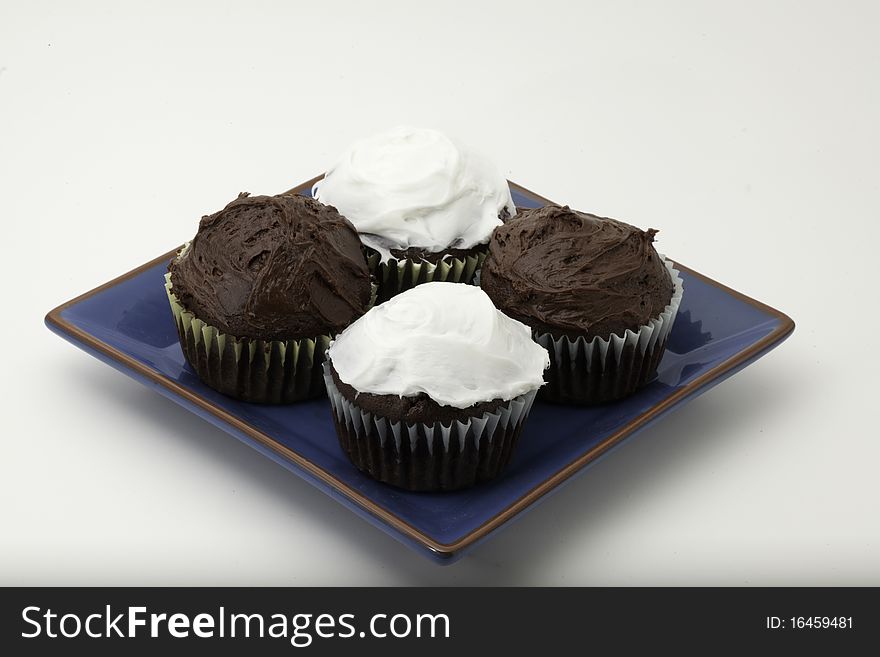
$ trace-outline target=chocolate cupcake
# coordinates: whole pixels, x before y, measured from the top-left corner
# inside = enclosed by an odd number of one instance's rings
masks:
[[[528,327],[500,313],[478,287],[433,281],[411,289],[374,308],[341,333],[331,345],[324,365],[325,379],[340,444],[354,465],[371,477],[410,490],[433,491],[461,489],[497,476],[509,461],[550,359],[545,349],[533,341]]]
[[[643,231],[624,222],[550,205],[525,212],[494,232],[481,275],[481,286],[501,311],[531,326],[536,341],[549,350],[552,362],[546,376],[548,384],[540,391],[543,400],[580,404],[597,404],[623,398],[648,382],[655,375],[683,293],[682,280],[670,262],[657,253],[652,244],[656,230]]]
[[[313,188],[314,198],[335,207],[355,225],[366,248],[371,268],[379,284],[379,299],[385,300],[404,290],[429,281],[472,283],[486,254],[488,241],[493,229],[517,213],[507,182],[489,161],[433,130],[400,127],[355,143]]]
[[[324,392],[321,362],[332,337],[365,312],[371,302],[371,279],[355,228],[332,208],[302,196],[249,196],[245,192],[219,212],[202,218],[196,236],[170,264],[165,284],[185,357],[204,383],[222,393],[250,402],[286,403],[317,396]]]

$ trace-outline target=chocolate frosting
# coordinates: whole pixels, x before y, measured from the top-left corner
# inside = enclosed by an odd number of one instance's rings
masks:
[[[370,275],[355,228],[333,208],[306,197],[293,195],[253,196],[243,193],[222,210],[201,220],[198,231],[187,252],[172,262],[169,268],[174,292],[182,304],[199,318],[227,334],[255,339],[278,340],[298,339],[339,332],[368,309],[371,293]]]
[[[523,211],[493,233],[487,258],[482,268],[481,285],[500,310],[539,331],[559,335],[609,338],[612,333],[621,335],[628,329],[634,330],[660,314],[672,298],[673,286],[669,274],[652,244],[656,230],[643,231],[624,222],[572,210],[566,206],[549,205],[541,208]]]

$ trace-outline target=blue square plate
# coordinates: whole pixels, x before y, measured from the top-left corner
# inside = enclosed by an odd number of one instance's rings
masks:
[[[326,398],[284,407],[255,405],[228,398],[203,385],[184,361],[163,286],[163,274],[176,249],[51,311],[45,319],[49,329],[110,365],[150,387],[221,428],[308,481],[404,543],[443,563],[451,562],[544,497],[624,439],[758,359],[786,338],[795,327],[790,317],[677,264],[684,278],[685,294],[655,381],[630,398],[594,409],[535,403],[509,468],[499,479],[461,492],[437,494],[408,493],[374,481],[356,470],[339,447]],[[549,201],[512,183],[513,199],[519,207],[537,207]],[[309,195],[313,180],[290,191]]]

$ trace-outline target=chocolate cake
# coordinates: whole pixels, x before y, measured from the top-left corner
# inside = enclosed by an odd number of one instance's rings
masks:
[[[366,311],[371,301],[371,277],[354,227],[331,207],[301,196],[250,196],[242,194],[222,210],[201,220],[197,235],[170,264],[166,280],[166,289],[185,358],[204,383],[220,392],[244,401],[267,403],[288,403],[321,395],[325,392],[322,364],[331,338]]]
[[[370,274],[361,250],[361,243],[352,225],[332,207],[302,196],[250,196],[244,193],[220,211],[202,219],[197,233],[185,255],[171,263],[170,270],[174,292],[184,307],[206,322],[233,336],[267,340],[284,340],[336,333],[367,310],[371,295]]]
[[[330,373],[337,388],[344,398],[366,411],[383,417],[393,423],[402,422],[407,424],[439,422],[446,426],[457,421],[466,422],[472,417],[494,412],[506,402],[499,398],[484,402],[479,402],[467,408],[458,408],[439,404],[424,392],[413,396],[403,396],[391,394],[383,394],[379,395],[355,390],[352,386],[341,381],[338,372],[330,364]]]
[[[324,375],[340,445],[356,467],[379,480],[410,490],[450,490],[462,488],[497,476],[508,463],[549,362],[547,351],[532,341],[529,327],[498,312],[484,292],[471,285],[430,281],[406,291],[372,309],[341,333],[328,349]]]
[[[524,211],[494,232],[482,271],[481,286],[500,310],[540,331],[589,339],[623,333],[628,329],[634,331],[661,313],[671,299],[673,286],[670,276],[652,244],[656,230],[643,230],[619,221],[573,210],[565,206],[549,205],[538,209]]]
[[[486,246],[493,229],[516,212],[506,178],[488,159],[435,130],[400,127],[354,142],[313,188],[313,195],[320,201],[334,206],[355,225],[365,246],[369,264],[379,285],[379,299],[386,300],[402,291],[429,281],[473,283],[486,252]]]
[[[550,367],[545,374],[546,384],[538,394],[547,401],[589,405],[617,400],[631,394],[655,377],[684,290],[678,272],[652,247],[656,230],[645,231],[615,219],[605,218],[551,204],[537,209],[524,211],[494,231],[481,275],[481,286],[501,311],[531,327],[536,341],[551,353]]]

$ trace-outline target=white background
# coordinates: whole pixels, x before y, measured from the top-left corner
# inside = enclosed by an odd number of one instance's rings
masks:
[[[0,217],[4,290],[0,384],[0,584],[880,584],[880,433],[877,429],[878,221],[880,217],[880,9],[873,2],[471,3],[358,2],[250,3],[27,3],[0,0]],[[799,328],[778,350],[643,433],[529,514],[448,569],[412,552],[248,447],[50,334],[41,322],[48,309],[168,250],[194,234],[199,216],[219,209],[240,191],[275,194],[321,172],[351,140],[403,122],[440,128],[492,156],[510,178],[560,203],[661,229],[658,248],[693,268],[790,314]]]

